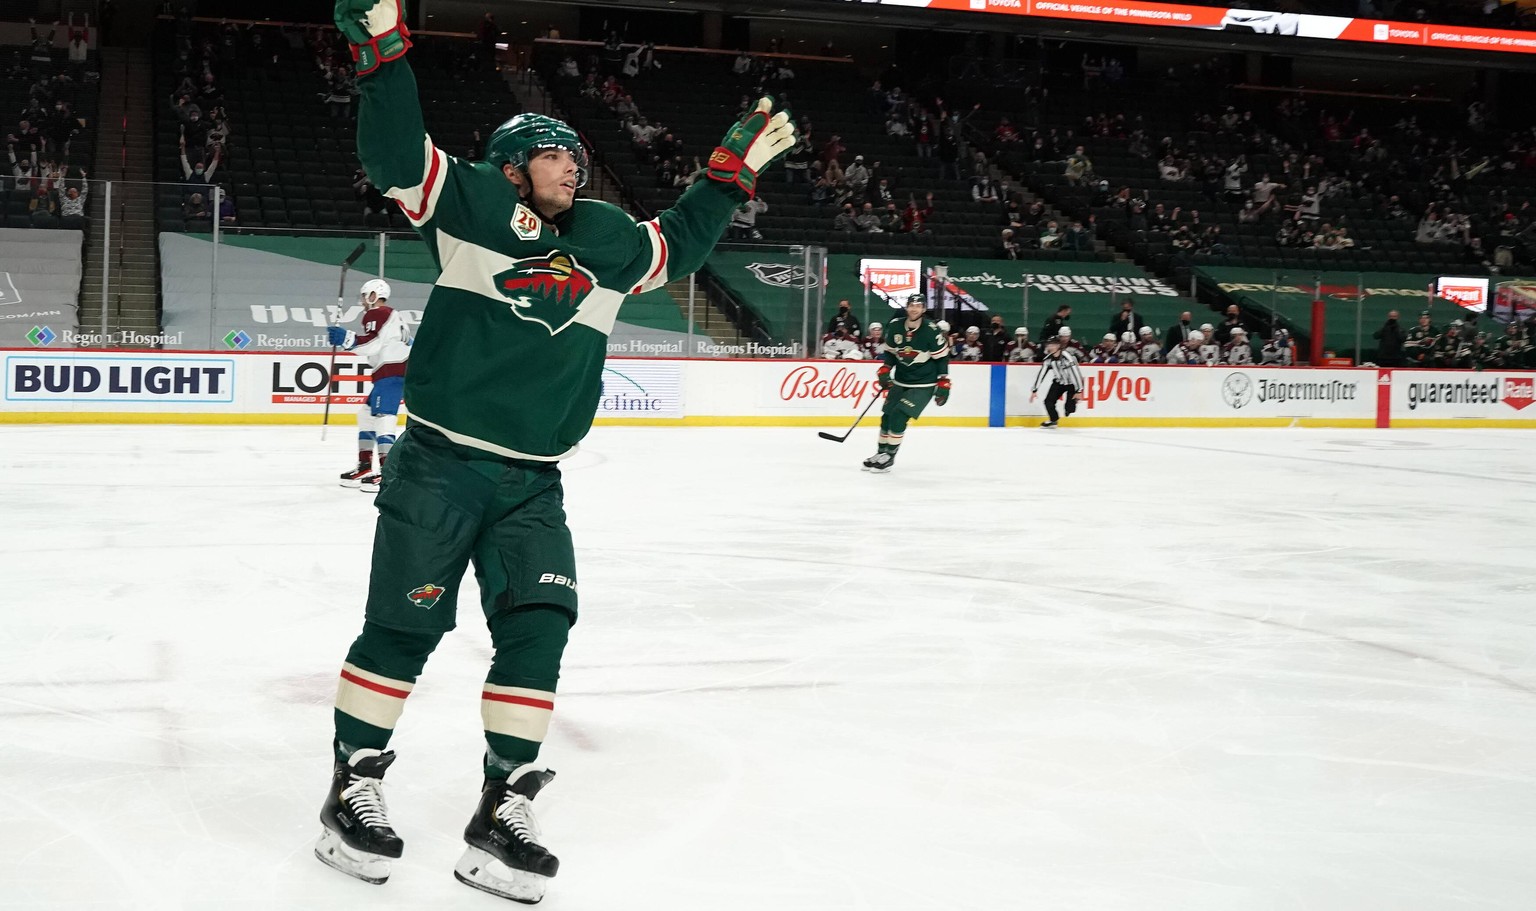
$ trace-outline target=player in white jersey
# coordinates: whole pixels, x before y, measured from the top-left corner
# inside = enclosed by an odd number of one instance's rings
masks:
[[[398,414],[403,398],[406,363],[410,353],[411,335],[400,314],[386,304],[392,289],[383,279],[373,279],[362,285],[359,300],[364,309],[359,333],[336,326],[328,327],[328,341],[362,356],[370,364],[372,384],[367,402],[359,407],[358,418],[359,457],[357,467],[340,475],[341,486],[377,492],[385,460],[397,436]]]
[[[1224,362],[1229,365],[1238,366],[1252,365],[1254,361],[1252,347],[1246,330],[1240,327],[1234,327],[1231,332],[1231,338],[1224,350]]]
[[[1196,365],[1201,363],[1200,356],[1200,350],[1204,343],[1205,338],[1204,333],[1198,330],[1191,330],[1185,340],[1176,344],[1167,352],[1166,363],[1173,365]]]
[[[1036,349],[1034,343],[1030,340],[1029,331],[1026,327],[1018,327],[1015,332],[1014,339],[1007,347],[1007,362],[1012,363],[1033,363],[1036,359]]]
[[[1201,333],[1203,337],[1202,343],[1197,350],[1197,359],[1190,362],[1211,366],[1219,365],[1222,359],[1222,346],[1217,342],[1212,324],[1206,323],[1201,326]]]
[[[1161,346],[1152,327],[1143,325],[1139,333],[1138,351],[1139,355],[1139,362],[1143,364],[1155,364],[1163,362]]]

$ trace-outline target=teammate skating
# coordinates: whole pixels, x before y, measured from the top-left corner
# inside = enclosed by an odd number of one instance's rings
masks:
[[[740,204],[752,198],[759,172],[795,144],[789,118],[766,97],[734,125],[708,160],[707,171],[670,210],[640,225],[609,203],[575,198],[587,175],[587,156],[574,130],[558,120],[532,113],[514,117],[491,134],[481,163],[457,159],[437,148],[424,129],[415,81],[405,56],[411,45],[396,0],[338,0],[334,18],[353,46],[361,95],[358,128],[359,155],[371,178],[397,201],[441,269],[415,340],[404,396],[410,417],[381,488],[365,622],[343,665],[336,701],[334,750],[337,763],[386,746],[419,673],[444,634],[454,627],[459,585],[472,561],[494,653],[482,694],[485,787],[465,835],[467,846],[454,874],[475,888],[527,903],[540,900],[559,863],[541,843],[530,802],[554,775],[535,765],[551,717],[562,655],[577,612],[577,578],[558,465],[590,430],[598,404],[606,343],[625,295],[658,288],[699,268]],[[344,815],[324,812],[320,859],[359,878],[380,882],[393,854],[351,846]],[[368,824],[389,827],[378,778],[371,779],[380,798]]]
[[[367,402],[358,408],[358,437],[359,455],[357,467],[340,475],[341,486],[377,492],[386,458],[396,439],[398,414],[403,397],[404,381],[411,342],[409,331],[399,314],[386,304],[392,289],[382,278],[364,282],[358,299],[364,311],[361,317],[361,332],[353,332],[337,325],[328,328],[328,343],[361,354],[370,364],[371,387]]]
[[[878,383],[886,394],[881,420],[877,452],[862,462],[863,470],[883,474],[891,470],[909,421],[919,418],[930,400],[940,407],[947,402],[952,387],[947,372],[950,349],[947,337],[937,324],[926,319],[926,305],[922,295],[914,294],[907,299],[905,317],[891,320],[883,332],[887,340],[882,346],[883,363],[877,374]]]

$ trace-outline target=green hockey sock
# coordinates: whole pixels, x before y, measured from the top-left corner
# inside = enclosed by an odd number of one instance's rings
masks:
[[[528,605],[497,610],[488,620],[495,654],[482,694],[482,714],[487,744],[484,772],[487,778],[506,778],[515,767],[536,760],[552,715],[561,659],[568,637],[572,617],[564,609],[551,605]]]
[[[385,749],[409,695],[428,657],[441,639],[443,633],[395,630],[366,621],[363,630],[351,646],[340,675],[334,710],[334,746],[337,759],[343,761],[359,748]]]

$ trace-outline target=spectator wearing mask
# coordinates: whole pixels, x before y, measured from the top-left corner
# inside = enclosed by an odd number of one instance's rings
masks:
[[[859,231],[858,215],[855,211],[851,203],[844,203],[839,214],[834,218],[833,230],[851,233]]]
[[[1116,338],[1128,332],[1134,335],[1139,334],[1141,329],[1147,326],[1144,318],[1134,310],[1135,303],[1133,297],[1127,296],[1122,302],[1120,313],[1113,318],[1109,330]]]
[[[883,233],[879,215],[874,212],[872,204],[865,202],[855,221],[857,230],[862,233]]]
[[[1064,175],[1069,184],[1075,186],[1091,177],[1093,172],[1092,162],[1085,153],[1085,148],[1079,144],[1071,155],[1066,159]]]
[[[1195,330],[1192,324],[1192,314],[1188,311],[1183,311],[1180,316],[1180,321],[1169,328],[1165,335],[1163,348],[1165,353],[1171,352],[1174,347],[1188,341],[1190,334]]]
[[[853,197],[862,198],[867,194],[870,178],[870,173],[864,162],[863,155],[856,155],[852,163],[844,170],[843,179]]]
[[[1010,338],[1002,317],[994,315],[991,319],[988,329],[982,336],[983,360],[989,362],[1000,362],[1005,361]]]
[[[1001,258],[1009,260],[1017,260],[1021,250],[1021,246],[1015,238],[1015,231],[1010,228],[1004,228],[1000,234],[999,254]]]
[[[826,335],[834,335],[839,328],[846,329],[849,336],[856,338],[860,335],[860,322],[858,318],[851,310],[850,303],[847,299],[839,300],[837,312],[828,320]],[[878,323],[871,327],[872,329],[876,327]]]
[[[86,171],[81,169],[81,184],[79,188],[72,186],[65,189],[59,203],[59,214],[63,228],[83,229],[87,223],[85,208],[89,190]]]
[[[1215,338],[1217,343],[1224,346],[1230,342],[1232,332],[1240,326],[1240,308],[1236,305],[1229,305],[1225,310],[1223,323],[1215,331]]]
[[[1251,200],[1255,205],[1260,216],[1279,204],[1278,192],[1285,189],[1287,185],[1271,180],[1269,173],[1265,173],[1253,186]]]
[[[1041,331],[1041,338],[1047,340],[1057,337],[1058,333],[1067,323],[1071,316],[1072,309],[1070,305],[1060,305],[1054,315],[1046,320]]]
[[[1378,341],[1376,362],[1383,367],[1402,367],[1404,363],[1403,353],[1407,338],[1399,323],[1399,312],[1395,310],[1389,312],[1387,320],[1372,336]]]

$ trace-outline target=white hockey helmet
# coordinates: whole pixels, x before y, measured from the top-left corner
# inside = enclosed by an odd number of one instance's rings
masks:
[[[1208,334],[1212,333],[1214,330],[1214,326],[1210,323],[1203,323],[1200,328],[1201,332]]]
[[[368,302],[370,293],[376,295],[377,300],[387,300],[392,293],[389,284],[381,279],[371,279],[363,284],[360,290],[360,300]]]
[[[1071,332],[1070,327],[1063,325],[1058,331],[1057,336],[1060,338],[1067,338],[1071,336]]]
[[[1121,343],[1131,343],[1135,341],[1135,337],[1133,333],[1129,331],[1126,331],[1121,334]]]
[[[1151,336],[1155,334],[1151,326],[1142,326],[1139,331],[1139,334],[1143,336]]]
[[[1188,340],[1192,343],[1202,343],[1205,338],[1204,334],[1198,330],[1193,330],[1189,333]]]
[[[1029,335],[1029,330],[1025,327],[1020,326],[1016,329],[1014,333],[1015,336],[1024,336],[1026,339]]]
[[[980,335],[980,330],[977,326],[966,327],[965,334],[967,337]]]
[[[1116,336],[1112,332],[1104,334],[1103,340],[1108,342],[1112,342],[1116,340]]]
[[[1231,335],[1242,335],[1246,337],[1248,334],[1244,328],[1239,326],[1237,327],[1233,327],[1231,331]]]

